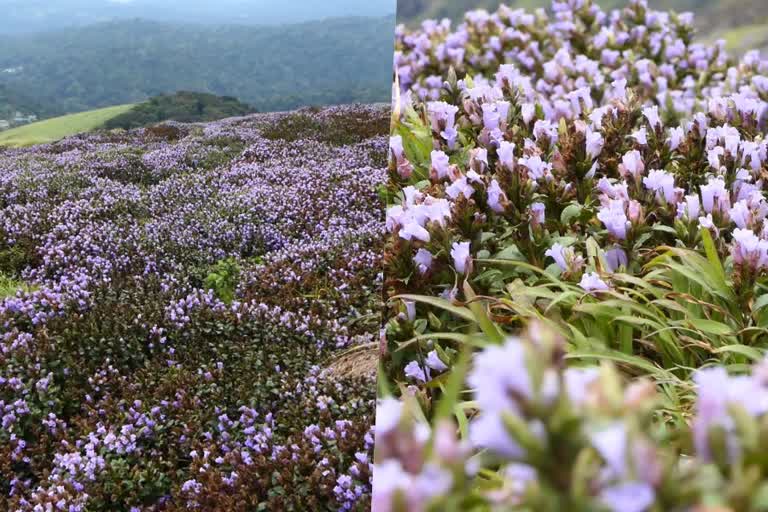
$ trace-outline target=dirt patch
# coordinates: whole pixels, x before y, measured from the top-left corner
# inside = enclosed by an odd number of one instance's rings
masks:
[[[368,378],[375,379],[377,375],[378,365],[378,353],[376,349],[367,347],[349,351],[339,356],[332,360],[327,368],[330,373],[340,378]]]

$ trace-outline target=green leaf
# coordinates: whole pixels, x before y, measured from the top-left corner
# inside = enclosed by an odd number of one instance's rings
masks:
[[[736,344],[719,347],[713,350],[713,353],[718,354],[723,354],[732,353],[747,357],[749,359],[755,362],[762,361],[765,357],[765,353],[759,349],[745,345]]]
[[[404,294],[395,296],[391,299],[398,300],[409,300],[430,305],[449,312],[454,315],[465,320],[472,322],[476,321],[475,315],[468,308],[461,306],[457,306],[447,300],[437,297],[418,295]]]
[[[581,204],[575,203],[569,205],[562,211],[560,220],[563,225],[569,225],[570,221],[574,218],[579,216],[583,210],[583,206]]]

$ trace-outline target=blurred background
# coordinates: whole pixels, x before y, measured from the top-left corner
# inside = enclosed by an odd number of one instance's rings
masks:
[[[699,30],[699,38],[703,41],[712,41],[723,38],[732,52],[740,53],[749,49],[768,49],[768,0],[649,0],[649,6],[661,10],[690,11],[696,13],[696,25]],[[551,0],[398,0],[398,22],[413,26],[423,19],[447,17],[454,20],[460,20],[464,12],[472,9],[483,8],[494,10],[502,3],[512,7],[531,9],[551,6]],[[598,0],[598,4],[605,10],[625,6],[627,0]]]

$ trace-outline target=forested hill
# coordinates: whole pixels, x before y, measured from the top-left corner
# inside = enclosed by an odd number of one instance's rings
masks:
[[[285,110],[304,105],[389,101],[394,23],[394,17],[375,18],[345,18],[276,27],[236,25],[211,26],[170,24],[140,20],[111,22],[33,35],[0,37],[0,69],[14,69],[13,73],[0,73],[0,84],[33,98],[53,114],[65,114],[113,105],[140,102],[156,95],[188,90],[236,97],[260,111]]]

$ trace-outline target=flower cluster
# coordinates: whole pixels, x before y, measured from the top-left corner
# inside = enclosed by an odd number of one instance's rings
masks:
[[[591,0],[554,1],[550,11],[500,8],[495,12],[471,11],[455,29],[449,22],[425,21],[419,29],[398,28],[396,40],[394,122],[390,140],[385,289],[389,298],[383,361],[388,375],[432,424],[434,438],[419,432],[412,466],[396,450],[387,456],[401,466],[381,460],[382,510],[445,508],[499,499],[502,508],[518,502],[521,510],[693,510],[708,503],[753,511],[755,494],[767,477],[763,467],[749,459],[754,434],[763,420],[761,364],[750,377],[707,368],[714,362],[744,372],[749,361],[763,361],[768,342],[765,286],[768,281],[768,204],[764,195],[768,164],[768,61],[750,51],[737,60],[725,54],[723,43],[697,43],[691,14],[656,12],[641,0],[607,13]],[[464,457],[450,464],[434,451],[446,410],[456,417]],[[598,358],[618,361],[622,379],[630,380],[622,403],[618,384],[578,365]],[[431,467],[448,471],[438,496],[420,494],[418,482]],[[534,332],[524,341],[501,342],[527,329],[536,320],[565,338],[552,350],[548,335]],[[665,397],[637,413],[632,395],[656,385]],[[472,347],[487,347],[474,357],[467,379],[461,374],[461,355]],[[754,478],[735,491],[738,473],[747,470]],[[709,473],[719,483],[704,491]],[[736,396],[757,396],[753,406]],[[585,443],[600,457],[581,453]],[[387,443],[408,442],[408,433]],[[664,453],[651,458],[646,446]],[[689,394],[698,385],[698,403]],[[458,402],[471,392],[475,400]],[[692,428],[684,420],[695,414]]]
[[[390,111],[384,106],[353,106],[280,114],[263,114],[200,125],[171,123],[124,133],[98,133],[0,154],[0,275],[19,289],[0,289],[0,507],[4,510],[288,510],[366,510],[370,502],[375,351],[362,349],[377,338],[383,226],[376,188],[387,179],[383,162]],[[316,131],[292,138],[295,118],[308,119]],[[355,348],[353,368],[338,361],[340,348]]]
[[[512,338],[478,352],[466,380],[473,391],[475,401],[461,409],[480,410],[470,421],[468,439],[459,440],[457,423],[447,419],[439,420],[434,429],[412,414],[414,403],[412,396],[402,402],[390,397],[378,403],[376,431],[379,459],[374,470],[373,508],[377,511],[443,510],[452,504],[480,510],[603,510],[617,512],[656,510],[705,510],[719,502],[727,510],[751,510],[760,488],[749,486],[766,477],[766,465],[751,458],[760,458],[758,439],[767,433],[768,389],[765,360],[753,368],[751,375],[732,376],[721,366],[699,370],[695,378],[695,415],[691,426],[682,423],[675,435],[693,445],[693,452],[683,464],[676,462],[676,453],[669,447],[669,437],[652,419],[660,399],[651,380],[640,379],[626,386],[613,366],[567,367],[562,363],[562,339],[538,325],[526,333],[526,339]],[[741,476],[746,469],[754,480],[745,486]],[[721,479],[705,479],[720,469],[724,475]]]

